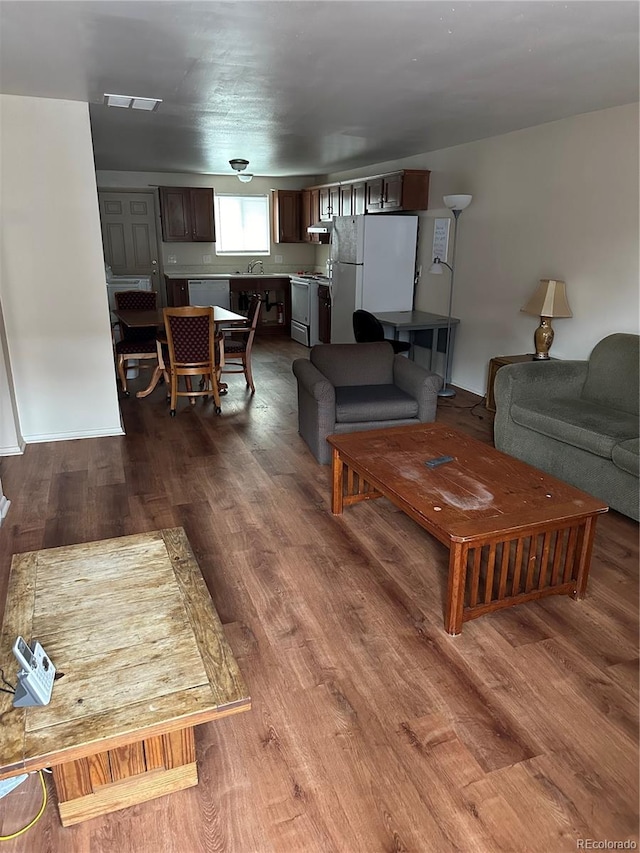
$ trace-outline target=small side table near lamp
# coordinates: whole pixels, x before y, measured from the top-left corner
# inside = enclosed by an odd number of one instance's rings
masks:
[[[508,356],[500,356],[492,358],[489,365],[486,399],[486,409],[495,413],[494,383],[496,374],[499,368],[505,365],[528,361],[538,361],[542,363],[551,359],[549,353],[554,337],[554,332],[550,322],[552,318],[564,318],[571,317],[572,313],[566,297],[566,286],[564,281],[549,279],[542,279],[533,296],[520,311],[540,317],[540,324],[534,333],[535,354],[523,354]]]

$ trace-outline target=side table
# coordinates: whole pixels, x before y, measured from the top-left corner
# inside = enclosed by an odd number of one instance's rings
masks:
[[[486,409],[495,413],[494,383],[497,372],[501,367],[505,365],[534,360],[533,354],[520,354],[516,355],[511,355],[494,357],[490,360],[487,384],[486,401]]]

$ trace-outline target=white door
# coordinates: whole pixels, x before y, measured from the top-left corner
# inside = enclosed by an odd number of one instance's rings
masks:
[[[153,290],[160,293],[159,276],[157,223],[155,208],[155,197],[153,192],[115,192],[99,191],[98,194],[105,261],[111,268],[114,275],[141,276],[151,276]]]
[[[334,263],[332,268],[331,291],[332,300],[331,315],[331,343],[355,343],[355,338],[353,332],[353,313],[359,305],[358,292],[358,281],[362,273],[362,266],[352,264]]]

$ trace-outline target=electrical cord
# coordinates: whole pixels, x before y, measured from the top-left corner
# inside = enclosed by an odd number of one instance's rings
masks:
[[[10,689],[0,688],[1,691],[7,693],[15,694],[16,691],[14,685],[12,684],[5,678],[3,669],[0,668],[0,676],[3,683]]]
[[[15,832],[5,836],[0,836],[0,842],[4,841],[8,841],[20,836],[34,826],[44,813],[47,802],[47,791],[44,779],[43,771],[39,770],[38,772],[42,788],[42,793],[43,795],[41,807],[38,813],[26,826]]]
[[[475,409],[480,406],[485,406],[486,400],[486,395],[482,399],[471,405],[463,406],[457,405],[452,403],[447,407],[454,409],[458,411],[462,411],[469,410],[472,416],[477,417],[481,420],[484,420],[484,415],[479,414],[475,412]]]

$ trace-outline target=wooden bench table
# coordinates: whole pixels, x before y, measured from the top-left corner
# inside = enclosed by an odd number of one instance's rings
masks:
[[[13,708],[11,695],[0,692],[0,779],[52,766],[61,820],[65,826],[198,784],[193,726],[249,709],[251,700],[182,527],[77,545],[14,555],[0,643],[0,664],[10,681],[19,667],[10,650],[17,635],[40,641],[62,677],[55,681],[50,704],[41,707]]]

